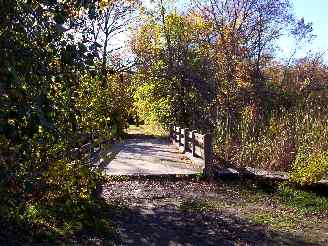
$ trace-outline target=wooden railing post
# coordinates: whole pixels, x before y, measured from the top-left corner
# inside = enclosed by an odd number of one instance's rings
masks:
[[[169,124],[169,137],[171,142],[174,142],[174,126],[171,122],[171,124]]]
[[[180,140],[181,142],[180,133],[180,127],[176,127],[175,134],[176,132],[176,142],[177,146],[180,146]]]
[[[195,137],[195,133],[198,133],[196,132],[198,131],[194,130],[190,133],[192,133],[192,139],[191,137],[192,146],[192,150],[191,148],[192,154],[192,156],[195,157],[196,156],[195,149],[196,144]]]
[[[173,142],[175,145],[177,138],[176,131],[176,127],[174,124],[173,129]]]
[[[209,133],[208,133],[204,135],[204,154],[205,170],[205,174],[208,178],[209,177],[213,176],[213,161],[212,144],[212,135]]]
[[[186,128],[184,130],[184,136],[183,149],[183,153],[185,153],[187,151],[188,147],[188,136],[189,130],[190,129]]]
[[[172,141],[172,131],[173,133],[172,128],[172,124],[169,124],[169,140]]]
[[[197,161],[196,159],[201,159],[202,163],[200,164],[203,168],[205,176],[209,178],[213,177],[215,172],[214,167],[213,157],[212,140],[212,134],[208,133],[204,135],[198,134],[196,130],[191,130],[187,128],[183,128],[170,124],[170,138],[175,145],[184,153],[188,155],[191,154],[190,158],[196,157],[195,161]]]
[[[179,146],[182,146],[182,129],[183,128],[179,127],[179,134],[178,132],[179,136],[179,144],[178,142]]]

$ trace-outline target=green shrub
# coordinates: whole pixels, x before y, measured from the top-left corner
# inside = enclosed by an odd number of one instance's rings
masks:
[[[161,79],[154,77],[142,78],[144,77],[138,74],[134,76],[135,89],[133,97],[134,101],[134,105],[137,112],[141,119],[145,121],[145,123],[150,125],[160,123],[165,125],[171,122],[171,114],[172,110],[171,105],[172,98],[169,94],[170,89],[172,86],[170,81],[165,79]]]
[[[308,185],[320,181],[324,175],[328,173],[328,152],[323,152],[308,154],[305,150],[305,148],[301,148],[298,152],[289,177],[289,181],[302,185]]]

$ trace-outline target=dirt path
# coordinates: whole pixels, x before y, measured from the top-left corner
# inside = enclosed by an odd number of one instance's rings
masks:
[[[221,184],[211,184],[201,181],[184,180],[180,181],[132,180],[125,181],[111,181],[104,187],[103,196],[109,203],[116,204],[121,209],[113,215],[113,222],[118,225],[118,230],[121,241],[120,245],[326,245],[327,241],[319,236],[319,242],[314,243],[304,235],[302,230],[296,230],[292,232],[283,230],[275,230],[264,224],[253,223],[245,217],[245,213],[256,213],[259,209],[279,211],[279,207],[270,205],[271,201],[267,201],[267,196],[256,202],[249,202],[241,193],[239,189],[232,186]],[[212,202],[211,208],[203,204]]]
[[[192,165],[185,156],[179,153],[175,146],[171,145],[167,140],[156,138],[133,138],[125,140],[123,143],[116,145],[108,151],[107,156],[111,159],[107,166],[105,166],[104,170],[107,175],[155,175],[178,174],[196,174],[201,170]]]

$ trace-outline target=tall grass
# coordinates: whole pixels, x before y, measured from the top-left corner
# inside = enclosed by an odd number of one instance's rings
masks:
[[[216,133],[216,144],[218,153],[227,161],[238,167],[243,167],[247,166],[269,170],[287,171],[290,172],[290,180],[303,185],[312,183],[319,180],[328,173],[328,116],[322,113],[303,109],[299,107],[287,110],[273,111],[266,121],[255,120],[249,107],[245,107],[241,112],[237,127],[229,131],[226,130],[227,126],[222,120],[217,126]]]

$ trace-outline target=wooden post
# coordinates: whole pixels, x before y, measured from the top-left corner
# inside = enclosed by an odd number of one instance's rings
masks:
[[[191,141],[192,143],[192,147],[191,152],[192,150],[192,156],[195,157],[196,157],[195,148],[196,144],[195,139],[195,133],[198,133],[196,132],[198,131],[194,130],[190,133],[192,133],[192,137]]]
[[[173,131],[175,131],[173,129],[174,127],[172,123],[170,123],[169,126],[169,137],[170,141],[174,142],[173,141],[174,133]]]
[[[184,138],[183,149],[183,153],[185,153],[187,151],[188,147],[188,136],[189,130],[190,129],[186,128],[184,130]]]
[[[204,152],[205,172],[205,176],[209,177],[213,176],[213,162],[212,145],[212,135],[209,133],[204,135]]]
[[[173,139],[172,140],[174,145],[176,142],[176,127],[174,124],[173,129]]]
[[[182,146],[183,146],[182,138],[183,136],[183,130],[180,126],[179,128],[179,147]]]
[[[181,140],[180,134],[181,130],[181,128],[180,127],[176,127],[176,143],[179,148]]]

